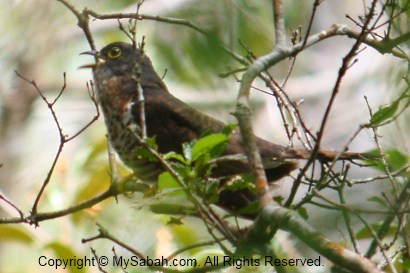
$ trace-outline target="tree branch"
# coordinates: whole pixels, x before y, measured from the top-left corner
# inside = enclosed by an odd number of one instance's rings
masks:
[[[333,242],[329,240],[323,235],[310,226],[294,211],[281,207],[273,205],[270,205],[263,208],[262,212],[253,225],[253,227],[245,240],[245,244],[247,243],[251,244],[251,242],[265,240],[269,241],[269,238],[261,238],[266,232],[270,228],[274,229],[278,228],[282,230],[290,232],[296,236],[306,244],[313,249],[330,260],[330,261],[339,266],[352,272],[359,273],[382,273],[383,271],[377,267],[374,263],[358,254],[347,249],[338,243]]]
[[[286,46],[286,40],[285,23],[283,13],[283,1],[281,0],[272,0],[273,5],[275,28],[276,47],[282,47]]]

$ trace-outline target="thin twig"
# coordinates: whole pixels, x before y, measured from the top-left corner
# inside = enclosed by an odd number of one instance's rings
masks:
[[[292,187],[291,192],[285,206],[288,207],[291,205],[295,197],[301,182],[302,176],[308,169],[315,160],[318,152],[320,148],[321,143],[330,113],[332,109],[336,98],[340,90],[340,87],[343,79],[346,74],[351,62],[355,57],[360,46],[363,42],[369,32],[368,27],[375,12],[377,0],[373,0],[369,13],[366,17],[366,21],[361,31],[361,35],[357,39],[353,46],[347,54],[343,59],[332,93],[323,116],[319,131],[318,130],[317,136],[316,143],[312,151],[311,157],[302,169],[299,174]]]
[[[64,146],[66,142],[66,135],[63,134],[62,128],[53,107],[57,100],[53,100],[53,102],[49,102],[34,80],[28,80],[27,78],[15,71],[16,75],[26,82],[32,85],[46,104],[50,111],[54,121],[57,127],[59,134],[60,141],[58,149],[51,166],[47,174],[37,195],[32,207],[31,212],[33,215],[37,215],[37,207],[40,199],[45,189],[49,183],[53,173],[62,151]],[[65,88],[66,84],[64,83],[62,90],[58,96],[58,98]],[[32,222],[37,226],[37,222]],[[64,79],[65,82],[65,76]]]
[[[358,243],[356,238],[351,224],[351,220],[350,216],[347,211],[343,209],[342,212],[348,233],[353,246],[356,253],[360,254],[359,247]],[[344,185],[345,184],[341,183],[339,188],[338,191],[340,201],[343,206],[344,204],[345,206],[346,202],[344,194]]]
[[[107,273],[109,273],[103,269],[99,261],[99,258],[95,249],[91,247],[90,248],[92,253],[94,257],[97,262],[98,270],[99,268],[100,272]]]
[[[56,0],[61,3],[69,9],[76,17],[78,21],[78,25],[83,31],[89,44],[91,49],[94,50],[96,49],[94,40],[93,39],[89,26],[89,17],[86,9],[82,12],[78,11],[74,6],[67,1],[65,0]]]
[[[308,26],[307,30],[305,34],[305,38],[303,40],[302,48],[306,45],[307,41],[307,39],[310,35],[313,24],[314,19],[316,15],[317,9],[323,0],[315,0],[314,5],[313,3],[313,8],[312,13],[310,17]]]
[[[360,214],[353,210],[349,211],[354,214],[357,218],[361,220],[362,223],[366,226],[367,230],[371,233],[374,240],[379,247],[384,257],[387,261],[392,271],[393,272],[397,273],[396,269],[395,268],[388,259],[387,255],[384,249],[383,248],[383,244],[380,240],[377,233],[376,232],[373,228]],[[316,192],[316,196],[321,198],[323,200],[337,207],[341,206],[337,203]],[[371,257],[365,256],[366,258],[370,258]],[[362,255],[359,256],[363,257]]]
[[[71,136],[66,138],[67,143],[77,137],[87,129],[95,122],[99,119],[100,115],[100,113],[97,100],[93,82],[91,80],[89,84],[87,81],[87,88],[89,96],[93,103],[96,111],[96,113],[92,119],[74,134]]]
[[[365,255],[365,257],[371,258],[375,253],[378,245],[378,241],[383,239],[387,234],[390,227],[394,220],[397,216],[402,207],[409,202],[410,198],[409,189],[410,191],[410,178],[406,182],[397,199],[390,209],[390,213],[384,220],[381,226],[378,231],[376,236],[371,243]]]
[[[56,98],[50,101],[45,96],[42,91],[34,80],[30,80],[16,71],[16,75],[23,80],[33,86],[42,99],[46,104],[50,111],[59,133],[59,137],[60,141],[57,151],[46,177],[43,182],[34,202],[31,211],[31,217],[28,218],[33,221],[32,223],[36,225],[38,224],[36,216],[38,215],[37,207],[41,197],[50,181],[58,161],[63,150],[65,144],[72,140],[76,137],[98,119],[99,115],[97,104],[95,97],[92,92],[90,96],[96,108],[97,113],[92,120],[71,137],[69,137],[63,133],[63,130],[56,113],[54,109],[55,105],[61,97],[66,88],[66,77],[64,72],[63,77],[63,84],[61,89]]]
[[[174,258],[178,255],[186,251],[201,247],[213,245],[217,243],[219,241],[224,240],[224,238],[216,238],[216,240],[207,241],[193,244],[179,249],[173,252],[166,257],[166,259],[170,260]]]
[[[0,194],[0,199],[2,200],[14,209],[19,215],[21,220],[22,219],[24,218],[24,213],[12,202],[8,199],[2,194]],[[2,223],[1,218],[0,219],[0,223]],[[14,218],[12,219],[16,219],[18,218]]]

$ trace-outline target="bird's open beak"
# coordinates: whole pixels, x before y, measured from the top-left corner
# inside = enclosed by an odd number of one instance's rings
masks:
[[[80,69],[84,68],[91,69],[89,68],[94,69],[98,66],[105,62],[101,57],[99,51],[95,50],[89,50],[91,51],[86,51],[79,54],[82,55],[90,55],[95,57],[96,61],[95,63],[86,64],[79,67]]]

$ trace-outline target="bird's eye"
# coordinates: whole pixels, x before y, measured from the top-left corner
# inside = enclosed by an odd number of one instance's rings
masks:
[[[115,59],[121,56],[122,54],[122,52],[120,48],[118,47],[114,47],[110,49],[108,53],[108,57],[111,59]]]

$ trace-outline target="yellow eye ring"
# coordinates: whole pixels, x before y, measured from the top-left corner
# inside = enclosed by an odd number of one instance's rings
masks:
[[[108,57],[111,59],[115,59],[121,56],[122,54],[122,52],[120,48],[118,47],[112,47],[108,52]]]

